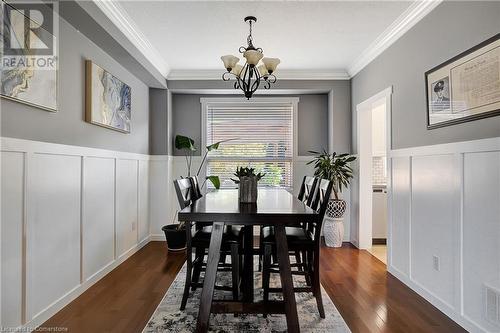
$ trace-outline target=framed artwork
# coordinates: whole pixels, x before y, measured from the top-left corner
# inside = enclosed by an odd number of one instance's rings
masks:
[[[86,60],[86,94],[85,101],[86,107],[85,118],[87,122],[100,126],[126,133],[130,133],[131,107],[131,88],[119,79],[90,60]]]
[[[427,128],[429,129],[500,115],[500,33],[493,37],[430,70],[425,73],[427,102]]]
[[[58,107],[57,102],[57,90],[58,78],[56,40],[54,33],[55,26],[53,18],[53,4],[15,3],[16,8],[2,1],[0,5],[1,24],[0,33],[2,46],[0,50],[1,65],[0,74],[1,80],[0,97],[49,111],[56,112]],[[25,31],[28,23],[37,27],[36,32],[27,36]],[[43,16],[34,18],[29,15],[35,11]]]

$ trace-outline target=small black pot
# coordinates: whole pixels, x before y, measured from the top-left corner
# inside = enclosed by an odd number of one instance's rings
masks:
[[[186,249],[186,232],[184,226],[179,229],[179,224],[172,224],[161,227],[165,234],[167,243],[167,247],[169,251],[181,251]]]

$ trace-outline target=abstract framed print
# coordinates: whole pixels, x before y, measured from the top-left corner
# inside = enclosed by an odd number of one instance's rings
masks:
[[[94,63],[90,60],[86,60],[86,95],[85,102],[86,106],[85,117],[86,121],[93,124],[126,133],[130,133],[131,111],[131,88],[115,76]]]

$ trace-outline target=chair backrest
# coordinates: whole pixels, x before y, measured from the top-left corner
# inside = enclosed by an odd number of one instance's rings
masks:
[[[318,183],[315,190],[313,202],[311,208],[318,212],[320,217],[319,222],[315,223],[308,223],[308,230],[314,237],[314,239],[319,241],[322,225],[324,217],[333,187],[333,183],[331,181],[324,179],[318,179]]]
[[[318,178],[309,176],[304,176],[302,184],[298,195],[298,199],[305,203],[307,204],[305,205],[311,206],[313,200],[315,189],[317,182]]]
[[[193,200],[193,184],[191,179],[189,178],[184,178],[180,179],[174,180],[174,188],[175,188],[179,204],[181,210],[190,205]]]
[[[203,196],[200,189],[198,178],[197,176],[193,176],[188,178],[192,179],[191,180],[192,186],[192,201],[196,201],[197,200]]]

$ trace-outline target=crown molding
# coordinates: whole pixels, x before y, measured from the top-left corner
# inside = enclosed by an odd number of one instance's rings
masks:
[[[347,80],[351,78],[345,70],[288,70],[285,69],[276,71],[276,76],[281,80]],[[166,80],[219,80],[224,72],[222,68],[221,70],[171,70]]]
[[[442,0],[419,0],[411,4],[408,9],[404,12],[376,39],[361,54],[348,68],[347,71],[350,77],[354,76],[377,57],[397,40],[413,27],[417,23],[428,14],[442,2]]]
[[[170,70],[168,65],[160,54],[152,44],[142,32],[135,22],[133,20],[116,0],[92,0],[97,6],[129,40],[151,63],[165,78],[167,76]]]
[[[377,57],[443,1],[444,0],[417,0],[406,10],[353,61],[346,69],[324,70],[288,70],[284,69],[276,71],[278,78],[284,80],[348,80],[354,76]],[[98,7],[151,63],[161,74],[169,80],[219,80],[224,70],[197,70],[193,69],[179,70],[171,70],[163,58],[120,4],[115,0],[92,0]]]

